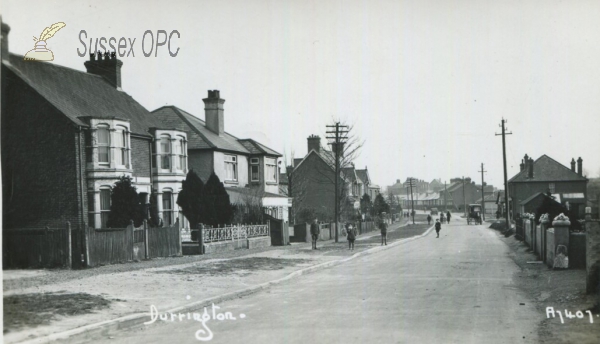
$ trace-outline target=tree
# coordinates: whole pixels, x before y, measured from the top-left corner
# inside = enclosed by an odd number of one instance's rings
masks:
[[[191,229],[197,229],[198,224],[201,223],[203,206],[202,199],[202,195],[204,184],[200,177],[192,170],[190,170],[182,184],[182,189],[179,194],[177,199],[177,203],[181,208],[183,215],[188,219]]]
[[[233,207],[234,212],[233,219],[233,223],[263,223],[263,213],[264,215],[262,199],[264,194],[264,187],[259,187],[250,189],[249,192],[243,194],[241,198],[241,203],[234,204]]]
[[[390,209],[389,205],[388,204],[383,197],[381,193],[378,193],[376,197],[373,206],[375,216],[381,216],[382,213],[389,213]]]
[[[360,205],[361,213],[365,215],[366,217],[370,217],[372,214],[373,208],[373,204],[371,200],[369,195],[365,193],[362,197],[360,201]]]
[[[205,211],[202,213],[202,223],[213,226],[224,225],[230,223],[233,217],[233,207],[230,202],[229,196],[227,193],[223,184],[219,179],[217,175],[213,172],[210,176],[202,191],[202,198]]]
[[[141,225],[145,217],[144,211],[138,195],[137,190],[132,184],[131,177],[123,175],[116,183],[111,191],[111,208],[108,216],[107,223],[107,228],[123,228],[128,226],[131,220],[133,220],[136,227]]]

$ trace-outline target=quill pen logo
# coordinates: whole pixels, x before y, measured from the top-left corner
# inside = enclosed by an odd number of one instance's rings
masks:
[[[53,61],[54,57],[53,52],[46,47],[46,41],[51,38],[61,29],[67,25],[63,22],[58,22],[44,29],[39,37],[40,38],[33,37],[34,41],[36,41],[34,48],[26,53],[24,57],[24,61]]]

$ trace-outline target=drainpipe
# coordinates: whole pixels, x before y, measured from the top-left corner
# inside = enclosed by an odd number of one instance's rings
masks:
[[[86,243],[87,239],[85,235],[86,231],[85,225],[86,221],[85,212],[83,205],[84,199],[84,181],[83,181],[86,169],[86,163],[83,157],[83,149],[85,149],[85,144],[82,144],[82,140],[81,138],[83,131],[82,126],[78,126],[78,135],[79,157],[80,162],[79,165],[80,194],[81,200],[79,203],[81,217],[80,226],[81,231],[81,235],[80,239],[81,241],[80,245],[82,253],[81,252],[82,257],[80,257],[82,264],[85,264],[86,259],[87,255]]]

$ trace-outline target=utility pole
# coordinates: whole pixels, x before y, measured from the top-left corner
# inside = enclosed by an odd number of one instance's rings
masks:
[[[340,149],[344,149],[342,145],[347,139],[347,133],[350,131],[346,130],[349,127],[346,125],[341,125],[338,121],[333,125],[327,125],[326,127],[329,129],[335,129],[335,131],[326,131],[327,134],[333,134],[336,136],[327,136],[327,139],[333,140],[329,142],[332,146],[335,156],[335,195],[334,199],[335,205],[334,212],[335,210],[335,242],[338,243],[339,225],[339,192],[340,166]]]
[[[415,224],[414,219],[414,204],[413,187],[413,183],[414,179],[411,177],[410,176],[407,180],[409,185],[408,184],[407,190],[408,192],[408,187],[410,187],[411,201],[411,215],[413,223],[413,225]]]
[[[464,212],[466,218],[468,215],[466,205],[465,188],[465,178],[466,177],[462,176],[462,183],[463,187],[462,188],[463,192],[463,196]]]
[[[483,221],[485,221],[485,203],[484,196],[485,198],[484,191],[484,185],[485,187],[484,178],[484,173],[488,171],[484,171],[484,165],[485,164],[481,163],[481,171],[478,172],[481,172],[482,188],[481,192],[482,196],[482,211]]]
[[[504,118],[501,121],[501,125],[502,130],[501,134],[495,134],[495,136],[502,136],[503,159],[504,177],[504,185],[505,189],[504,193],[505,199],[505,205],[506,211],[505,210],[506,227],[506,231],[510,230],[509,213],[508,193],[507,176],[506,148],[505,140],[505,136],[513,133],[507,133],[505,125],[507,122]]]

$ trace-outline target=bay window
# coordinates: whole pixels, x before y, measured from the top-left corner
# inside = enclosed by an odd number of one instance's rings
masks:
[[[168,191],[164,191],[162,196],[163,210],[163,221],[165,226],[169,226],[173,224],[173,196],[172,192]]]
[[[100,206],[101,220],[101,224],[100,228],[106,228],[106,225],[110,211],[111,201],[111,190],[107,188],[100,190]]]
[[[127,129],[123,127],[118,127],[114,134],[115,140],[114,146],[115,158],[115,165],[128,165],[129,159]]]

